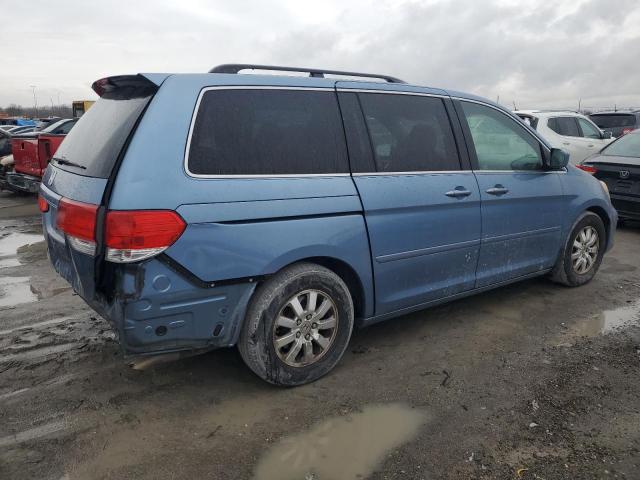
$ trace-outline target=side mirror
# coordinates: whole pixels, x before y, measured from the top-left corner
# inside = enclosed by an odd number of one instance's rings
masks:
[[[553,148],[550,153],[549,158],[549,162],[548,167],[552,170],[560,170],[566,167],[569,162],[570,154],[561,149]]]
[[[602,133],[602,138],[605,139],[611,139],[613,136],[611,131],[607,131]]]

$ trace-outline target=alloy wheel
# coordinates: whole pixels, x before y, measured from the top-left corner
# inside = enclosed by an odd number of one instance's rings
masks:
[[[586,226],[578,232],[572,246],[572,251],[571,258],[574,271],[581,275],[585,274],[592,269],[598,257],[599,249],[599,238],[597,230],[591,226]]]
[[[338,327],[338,313],[335,303],[328,294],[318,290],[312,289],[300,292],[289,299],[281,309],[274,323],[273,334],[273,345],[278,356],[285,364],[295,367],[303,367],[317,362],[330,348],[335,338]]]

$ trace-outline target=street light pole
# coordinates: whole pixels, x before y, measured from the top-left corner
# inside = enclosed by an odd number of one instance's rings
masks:
[[[35,116],[38,117],[37,101],[36,90],[37,85],[31,85],[29,86],[33,89],[32,90],[34,101],[34,106]]]

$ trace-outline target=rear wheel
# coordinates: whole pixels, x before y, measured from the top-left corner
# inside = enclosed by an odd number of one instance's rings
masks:
[[[265,380],[276,385],[293,386],[312,382],[329,372],[341,358],[349,342],[354,322],[353,302],[348,288],[339,276],[324,267],[309,263],[300,263],[288,267],[272,277],[258,288],[250,304],[238,345],[241,356],[252,371]]]
[[[557,282],[572,287],[583,285],[589,282],[596,274],[602,261],[606,242],[606,231],[601,218],[593,213],[587,212],[577,221],[572,230],[565,247],[552,272],[552,279]]]

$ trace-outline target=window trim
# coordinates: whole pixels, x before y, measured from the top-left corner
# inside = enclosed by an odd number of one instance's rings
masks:
[[[218,174],[197,174],[190,171],[188,163],[192,137],[201,102],[206,92],[216,90],[262,90],[319,91],[333,93],[335,94],[335,88],[307,87],[277,86],[226,85],[222,86],[211,86],[202,88],[199,93],[190,122],[184,157],[183,168],[187,176],[196,179],[265,179],[288,178],[340,177],[347,177],[351,176],[351,172],[343,173],[309,174],[226,174],[222,175]]]
[[[529,128],[518,118],[514,118],[509,114],[498,107],[485,102],[459,97],[451,97],[454,102],[455,109],[462,125],[463,133],[470,157],[472,171],[476,174],[493,174],[497,173],[506,174],[531,174],[566,173],[566,168],[561,170],[548,170],[544,169],[538,170],[484,170],[479,168],[475,147],[468,124],[467,125],[462,103],[465,102],[473,103],[493,109],[510,119],[522,129],[524,133],[530,135],[539,145],[544,168],[544,156],[550,154],[551,149],[537,132]]]

